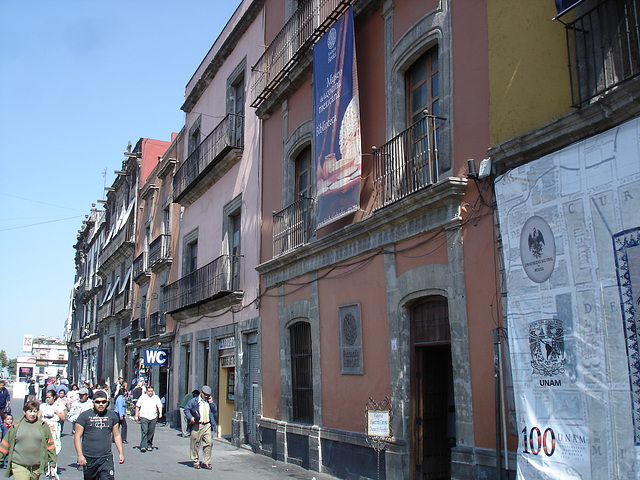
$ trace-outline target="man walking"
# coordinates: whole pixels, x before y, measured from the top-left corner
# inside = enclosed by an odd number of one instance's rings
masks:
[[[84,466],[84,480],[95,480],[114,479],[114,465],[111,445],[113,439],[119,454],[119,463],[123,464],[125,460],[121,438],[119,430],[117,414],[107,408],[109,402],[107,393],[98,390],[94,395],[93,403],[94,407],[90,410],[82,412],[77,419],[74,438],[74,443],[77,454],[77,461],[78,465]]]
[[[118,380],[112,388],[111,395],[114,400],[116,399],[123,384],[123,378],[119,376]]]
[[[154,388],[148,385],[146,394],[141,395],[136,404],[134,420],[140,422],[141,430],[140,452],[153,451],[153,441],[156,425],[158,418],[162,418],[163,410],[162,404],[159,397],[154,394]]]
[[[72,430],[74,431],[76,422],[79,415],[85,411],[89,410],[93,408],[93,404],[89,397],[89,391],[84,387],[79,390],[79,399],[71,404],[69,412],[66,419],[72,423]]]
[[[189,437],[188,422],[187,418],[185,414],[185,408],[188,402],[193,398],[198,396],[200,392],[196,389],[191,392],[186,394],[182,399],[179,404],[180,413],[181,419],[181,425],[182,437]]]
[[[0,380],[0,419],[3,419],[6,407],[10,406],[10,395],[8,389],[6,389],[4,380]]]
[[[205,384],[200,391],[200,395],[193,398],[188,402],[185,408],[185,414],[189,422],[191,428],[190,441],[190,455],[193,462],[193,466],[197,469],[201,468],[199,456],[200,445],[202,442],[202,468],[212,470],[211,461],[212,440],[213,438],[212,432],[216,428],[215,415],[217,412],[217,405],[212,401],[211,394],[211,388]]]

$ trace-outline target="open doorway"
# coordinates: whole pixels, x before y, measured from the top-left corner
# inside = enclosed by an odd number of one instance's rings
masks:
[[[451,449],[455,444],[455,406],[453,390],[453,379],[447,299],[439,296],[432,296],[421,300],[411,307],[411,335],[412,339],[411,360],[411,454],[412,478],[423,480],[442,480],[451,478]]]

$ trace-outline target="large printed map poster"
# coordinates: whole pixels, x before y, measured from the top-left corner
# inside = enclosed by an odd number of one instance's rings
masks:
[[[507,298],[506,307],[509,348],[512,367],[519,437],[518,456],[518,479],[640,479],[640,350],[638,329],[640,306],[640,123],[637,119],[517,168],[497,178],[495,185],[503,250]]]

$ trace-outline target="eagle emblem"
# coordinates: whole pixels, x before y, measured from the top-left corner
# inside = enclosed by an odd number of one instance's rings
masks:
[[[532,231],[528,237],[528,243],[529,249],[533,256],[538,260],[542,255],[543,248],[545,244],[544,237],[541,231],[534,227]]]

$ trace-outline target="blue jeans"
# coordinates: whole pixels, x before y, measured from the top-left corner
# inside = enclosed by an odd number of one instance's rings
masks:
[[[140,417],[141,435],[140,448],[151,449],[153,446],[153,441],[157,419],[150,420]]]

